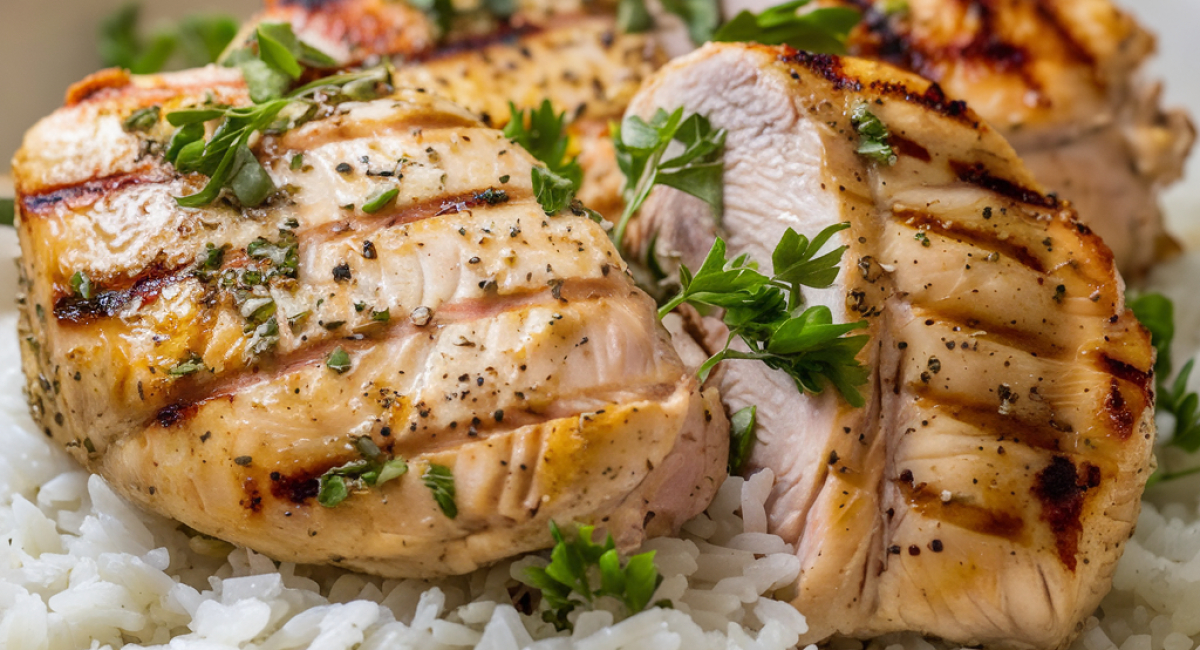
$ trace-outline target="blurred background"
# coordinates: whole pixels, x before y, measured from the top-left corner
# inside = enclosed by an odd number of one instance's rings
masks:
[[[0,61],[11,62],[0,68],[0,128],[0,195],[9,192],[5,178],[10,157],[20,145],[22,134],[30,125],[60,105],[67,86],[103,66],[98,52],[99,24],[127,3],[123,0],[0,0]],[[1200,76],[1195,69],[1200,57],[1200,39],[1195,36],[1195,27],[1200,24],[1200,0],[1118,0],[1159,36],[1159,56],[1151,63],[1151,75],[1166,80],[1166,97],[1168,105],[1187,105],[1200,120]],[[142,3],[140,33],[148,35],[170,26],[185,15],[224,13],[243,20],[259,8],[257,0],[146,0]],[[1169,220],[1174,228],[1194,248],[1200,248],[1200,155],[1193,155],[1187,180],[1175,186],[1165,198]]]

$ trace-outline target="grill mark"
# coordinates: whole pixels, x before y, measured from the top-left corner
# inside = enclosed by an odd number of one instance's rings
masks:
[[[949,327],[957,327],[977,340],[991,342],[1033,354],[1040,358],[1053,360],[1062,358],[1069,350],[1042,337],[1040,332],[1029,332],[1005,323],[983,320],[978,312],[971,311],[969,304],[959,309],[947,304],[933,306],[914,303],[913,307],[920,310],[919,318],[923,320],[930,319],[943,323]]]
[[[58,289],[59,297],[54,301],[53,314],[60,324],[80,325],[92,323],[104,318],[116,317],[122,310],[136,299],[140,299],[143,305],[152,304],[166,287],[185,280],[191,277],[191,273],[183,271],[181,267],[167,268],[160,262],[156,262],[140,272],[127,286],[102,290],[90,299],[85,299],[71,294],[63,288]]]
[[[1048,524],[1053,532],[1060,561],[1072,572],[1076,570],[1078,545],[1082,532],[1081,517],[1087,491],[1100,486],[1101,480],[1100,468],[1084,461],[1082,476],[1077,466],[1064,456],[1055,456],[1047,467],[1038,473],[1036,481],[1031,490],[1042,506],[1040,519]]]
[[[929,110],[976,128],[979,122],[969,110],[966,103],[960,100],[948,100],[944,92],[937,83],[932,83],[922,92],[915,92],[904,85],[890,82],[876,80],[871,82],[865,87],[870,91],[923,107]],[[862,81],[849,77],[844,71],[841,58],[835,55],[817,54],[795,50],[787,46],[768,48],[777,53],[778,60],[784,63],[803,66],[815,74],[832,83],[836,90],[849,90],[853,92],[862,92],[864,88]]]
[[[891,133],[888,139],[889,143],[899,155],[915,158],[923,162],[931,162],[931,156],[928,150],[916,142],[896,133]]]
[[[394,113],[385,120],[348,120],[343,116],[335,116],[313,123],[312,127],[289,131],[275,138],[279,151],[304,151],[314,149],[328,143],[371,137],[381,137],[400,132],[406,135],[416,132],[450,129],[485,129],[477,119],[469,116],[433,110],[425,109]]]
[[[1077,60],[1095,70],[1097,66],[1097,60],[1077,38],[1069,31],[1059,15],[1043,0],[1034,3],[1036,9],[1044,24],[1050,25],[1060,37],[1069,55]],[[1093,74],[1094,79],[1098,85],[1103,86],[1103,79],[1101,75]]]
[[[993,176],[982,163],[970,163],[959,161],[951,161],[950,166],[960,181],[977,186],[1007,197],[1019,202],[1051,210],[1060,209],[1061,205],[1056,197],[1043,195],[1039,192],[1026,188],[1009,180]]]
[[[1028,543],[1028,536],[1023,519],[1019,515],[953,500],[947,502],[942,500],[940,490],[931,487],[926,483],[912,484],[911,479],[911,472],[903,472],[895,482],[907,501],[910,508],[922,516],[982,534],[1024,544]]]
[[[959,222],[943,220],[925,212],[900,208],[894,211],[894,215],[913,228],[922,229],[987,250],[993,250],[1006,256],[1039,274],[1044,274],[1047,270],[1040,258],[1027,247],[1010,239],[1000,239],[992,232],[985,229],[981,230]]]
[[[1118,380],[1114,378],[1111,382],[1109,392],[1104,401],[1104,408],[1113,431],[1122,440],[1127,440],[1132,434],[1136,420],[1120,389]]]
[[[1052,424],[1049,416],[1045,421],[1031,421],[1000,413],[995,403],[988,404],[969,401],[959,396],[935,395],[929,387],[921,384],[910,384],[909,388],[918,396],[915,404],[919,408],[945,412],[954,420],[986,432],[999,435],[1000,439],[1036,449],[1060,452],[1063,436],[1069,435],[1071,427],[1069,423]]]
[[[71,210],[79,209],[93,204],[105,195],[131,186],[150,183],[162,183],[170,180],[174,177],[163,170],[146,169],[142,171],[83,181],[77,184],[55,187],[20,197],[23,215],[47,215],[61,206]]]
[[[52,312],[61,324],[82,325],[117,316],[122,310],[136,299],[141,299],[144,306],[152,304],[166,287],[191,279],[192,274],[183,267],[168,268],[157,261],[144,269],[123,287],[101,279],[92,278],[95,285],[107,287],[88,300],[74,295],[67,288],[59,287]],[[297,235],[301,245],[326,241],[343,232],[352,232],[361,235],[442,215],[490,207],[494,205],[480,196],[482,191],[436,198],[400,209],[390,214],[383,212],[300,230]],[[228,252],[221,271],[248,266],[251,261],[241,249]],[[509,201],[533,198],[523,189],[507,190]]]
[[[450,215],[471,210],[484,209],[532,199],[532,194],[524,188],[505,189],[509,200],[497,203],[490,202],[482,196],[487,190],[438,197],[401,207],[392,206],[373,214],[356,215],[348,219],[300,230],[298,234],[302,246],[307,239],[309,243],[326,241],[343,232],[352,232],[358,235],[364,235],[441,216]]]
[[[1142,371],[1133,366],[1112,358],[1106,354],[1102,354],[1100,359],[1102,368],[1119,379],[1129,382],[1148,394],[1152,384],[1153,372]]]
[[[507,21],[498,28],[481,35],[476,35],[455,40],[437,49],[417,54],[411,60],[416,63],[431,63],[444,61],[460,55],[477,53],[482,50],[493,47],[514,47],[523,39],[540,35],[552,29],[530,24],[514,25]],[[569,28],[568,24],[560,28]]]
[[[366,350],[386,340],[413,336],[432,331],[449,324],[491,318],[505,312],[535,305],[566,301],[588,301],[619,295],[625,286],[621,280],[603,278],[592,280],[566,280],[560,288],[541,290],[493,298],[464,301],[439,307],[432,322],[423,327],[417,327],[407,319],[392,321],[389,325],[365,334],[359,339],[336,338],[324,340],[269,360],[269,365],[252,366],[220,376],[205,384],[194,383],[186,377],[172,385],[170,404],[159,411],[148,426],[156,422],[166,428],[185,422],[198,412],[199,407],[211,401],[232,396],[248,387],[292,372],[302,367],[321,362],[338,346],[350,353]],[[614,278],[624,277],[612,274]]]

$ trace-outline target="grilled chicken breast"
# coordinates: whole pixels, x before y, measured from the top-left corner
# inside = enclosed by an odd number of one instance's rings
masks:
[[[1061,203],[1043,192],[1006,142],[961,102],[950,101],[932,83],[884,64],[762,46],[711,45],[665,66],[636,97],[629,111],[642,116],[682,106],[727,130],[722,227],[731,257],[746,253],[768,270],[775,245],[788,227],[811,236],[833,223],[850,222],[839,241],[849,247],[833,287],[805,292],[809,305],[826,304],[840,322],[867,320],[871,339],[859,358],[871,371],[865,408],[851,408],[831,389],[817,395],[799,393],[789,377],[756,361],[726,361],[715,379],[730,409],[758,405],[758,440],[748,472],[770,467],[778,478],[768,505],[771,530],[796,543],[803,570],[790,597],[811,625],[801,644],[839,634],[864,637],[908,629],[962,643],[1014,648],[1052,648],[1066,645],[1109,588],[1111,573],[1138,516],[1141,490],[1151,471],[1153,353],[1147,334],[1123,304],[1123,284],[1107,247]],[[669,188],[658,188],[643,209],[635,236],[644,244],[657,234],[657,252],[670,252],[697,269],[717,231],[706,205]],[[861,156],[853,112],[865,106],[889,128],[894,165]],[[691,327],[713,352],[726,341],[722,324],[710,318]]]
[[[522,1],[515,16],[499,21],[486,12],[466,13],[440,41],[437,27],[428,15],[401,2],[374,0],[321,0],[313,3],[275,0],[252,22],[271,21],[291,23],[300,37],[334,56],[341,63],[348,65],[389,57],[398,65],[395,77],[398,86],[426,89],[464,106],[488,125],[503,128],[510,119],[510,103],[523,110],[534,109],[549,99],[558,113],[567,112],[573,144],[571,155],[578,155],[586,176],[578,197],[591,208],[615,220],[623,206],[619,193],[623,182],[608,134],[608,123],[619,119],[643,80],[666,60],[651,34],[625,34],[616,27],[615,8],[606,3]]]
[[[1177,247],[1165,232],[1158,202],[1158,192],[1179,178],[1196,134],[1185,111],[1162,109],[1159,84],[1141,79],[1139,69],[1154,49],[1154,38],[1109,0],[908,0],[901,11],[885,13],[885,4],[868,0],[822,0],[825,5],[848,5],[863,11],[864,19],[851,35],[849,53],[894,64],[939,83],[949,97],[964,100],[1011,143],[1036,179],[1076,207],[1083,220],[1108,244],[1122,273],[1137,275]],[[747,8],[758,11],[776,3],[771,0],[727,0],[726,11]]]
[[[340,104],[299,128],[260,140],[254,150],[280,191],[259,208],[244,209],[228,198],[202,209],[179,208],[174,198],[197,191],[207,178],[177,173],[161,156],[172,129],[162,117],[144,132],[126,132],[121,123],[136,110],[159,105],[162,114],[207,100],[238,106],[248,102],[239,71],[212,67],[183,73],[135,78],[110,70],[75,87],[66,106],[32,128],[14,162],[23,255],[23,360],[33,413],[47,433],[129,499],[199,530],[287,561],[328,563],[389,576],[449,575],[550,544],[547,522],[586,521],[608,529],[626,549],[650,535],[669,533],[705,507],[724,476],[728,424],[712,393],[702,394],[656,319],[654,302],[634,287],[602,227],[583,216],[547,216],[531,195],[531,156],[454,104],[411,89],[371,102]],[[360,485],[336,508],[317,504],[322,474],[372,457],[407,460],[408,473],[373,487]],[[366,209],[365,199],[389,188],[399,191],[392,201]]]

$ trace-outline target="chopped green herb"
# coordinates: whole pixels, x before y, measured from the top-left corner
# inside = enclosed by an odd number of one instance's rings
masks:
[[[161,108],[157,105],[156,105],[135,110],[122,124],[124,130],[128,132],[138,132],[147,131],[158,123],[161,115]]]
[[[287,278],[297,278],[299,263],[299,246],[295,233],[289,230],[279,230],[279,240],[272,242],[260,237],[249,243],[246,249],[247,254],[251,259],[267,261],[270,265],[265,279],[270,279],[276,276],[281,276]]]
[[[628,223],[647,198],[655,185],[664,185],[675,188],[705,201],[719,215],[722,205],[723,152],[726,134],[724,130],[714,130],[706,118],[695,113],[685,118],[681,107],[670,114],[661,109],[648,122],[635,115],[627,116],[620,126],[614,126],[612,138],[617,151],[618,164],[626,179],[623,194],[625,208],[612,234],[613,241],[621,248]],[[669,148],[675,141],[683,146],[683,151],[671,158],[663,160]]]
[[[14,199],[9,198],[0,199],[0,225],[7,226],[13,226],[15,223],[15,203]]]
[[[711,40],[718,42],[753,42],[768,45],[786,44],[798,49],[816,53],[845,54],[848,34],[862,17],[857,10],[845,7],[824,7],[802,13],[797,12],[812,0],[793,0],[769,8],[757,14],[747,11],[743,11],[716,30]]]
[[[728,465],[728,472],[732,475],[740,474],[748,460],[756,440],[756,406],[748,406],[734,413],[730,419],[730,447]]]
[[[289,329],[295,334],[302,330],[312,312],[305,310],[287,318]]]
[[[622,603],[628,616],[645,610],[662,579],[654,563],[655,551],[630,557],[622,567],[611,533],[603,544],[593,542],[594,526],[579,526],[574,540],[567,541],[555,522],[551,521],[550,528],[555,545],[551,552],[551,562],[545,567],[531,567],[525,570],[524,581],[541,592],[546,608],[543,612],[543,620],[554,624],[558,630],[570,629],[571,625],[567,615],[577,608],[592,609],[600,597],[611,597]]]
[[[192,352],[186,360],[181,362],[167,371],[170,376],[183,376],[192,374],[207,369],[207,367],[204,363],[202,357]]]
[[[407,462],[401,457],[387,457],[369,436],[364,436],[354,439],[354,447],[363,458],[329,470],[318,479],[318,503],[326,507],[335,507],[349,497],[352,489],[357,490],[378,486],[404,475],[408,470]]]
[[[377,212],[385,207],[390,203],[398,196],[399,192],[398,188],[393,187],[388,189],[376,192],[369,197],[362,207],[362,211],[369,214]]]
[[[69,281],[71,287],[76,295],[86,300],[90,300],[93,295],[93,286],[88,275],[82,271],[76,271],[71,277]]]
[[[880,164],[893,165],[897,161],[897,157],[889,143],[890,134],[886,126],[870,111],[865,103],[860,103],[854,107],[851,115],[852,123],[859,135],[859,144],[856,152],[861,155]]]
[[[339,346],[329,356],[326,365],[339,374],[343,374],[351,369],[352,365],[351,359],[349,355],[343,348]]]
[[[385,309],[381,311],[372,311],[371,315],[371,319],[376,322],[386,323],[390,321],[390,310]]]
[[[454,478],[452,472],[448,467],[437,464],[430,464],[422,476],[425,486],[432,491],[434,499],[445,516],[451,519],[455,519],[458,513],[455,500],[456,494]]]
[[[289,166],[290,170],[299,170],[303,167],[304,163],[304,157],[303,153],[296,153],[291,159]]]
[[[931,241],[925,231],[919,231],[914,234],[914,239],[920,242],[923,247],[931,247]]]
[[[772,260],[777,272],[772,278],[760,273],[746,254],[732,261],[726,261],[724,241],[718,237],[698,272],[694,274],[685,266],[680,267],[681,292],[659,310],[660,318],[685,302],[699,308],[717,307],[725,310],[722,317],[730,332],[725,347],[702,365],[698,373],[703,381],[719,362],[728,359],[754,359],[790,374],[799,390],[818,394],[831,383],[852,406],[859,407],[866,403],[857,388],[867,381],[868,373],[855,357],[868,341],[868,336],[844,336],[854,330],[867,327],[866,321],[834,325],[831,310],[821,305],[801,311],[804,302],[799,287],[827,288],[837,276],[837,266],[845,249],[841,247],[818,257],[814,256],[834,234],[850,226],[838,224],[825,229],[810,242],[789,229],[775,249]],[[729,347],[738,337],[750,348],[748,353]]]

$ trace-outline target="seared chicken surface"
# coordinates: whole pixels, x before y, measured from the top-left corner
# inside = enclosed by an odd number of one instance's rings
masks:
[[[462,105],[488,125],[502,128],[510,121],[510,102],[522,110],[534,109],[548,99],[557,112],[566,112],[574,144],[571,155],[578,155],[586,176],[578,197],[591,208],[615,220],[621,209],[621,177],[608,133],[608,123],[619,119],[641,82],[666,60],[650,34],[626,34],[617,28],[614,7],[607,3],[529,0],[519,3],[519,11],[507,21],[498,21],[483,12],[473,20],[469,11],[456,29],[439,42],[438,28],[428,15],[402,2],[378,0],[322,0],[315,2],[271,1],[255,21],[289,22],[304,40],[324,49],[345,65],[391,57],[397,67],[395,79],[398,86],[424,89]]]
[[[1177,247],[1165,232],[1157,194],[1179,178],[1196,135],[1185,111],[1162,109],[1159,84],[1141,78],[1139,70],[1154,49],[1154,39],[1129,15],[1107,0],[908,0],[899,11],[885,13],[886,4],[867,0],[821,0],[826,5],[849,5],[863,12],[864,19],[851,35],[849,53],[894,64],[937,82],[950,98],[963,100],[1012,144],[1035,178],[1061,198],[1071,201],[1083,220],[1112,248],[1118,268],[1127,275],[1138,275]],[[748,8],[758,11],[775,4],[774,0],[726,0],[725,10]]]
[[[197,191],[207,178],[178,174],[161,156],[172,129],[162,117],[144,132],[127,132],[121,124],[136,110],[159,105],[162,115],[207,100],[239,106],[248,102],[240,72],[212,67],[178,74],[134,78],[109,70],[74,88],[65,107],[32,128],[14,162],[23,252],[23,358],[33,413],[52,437],[127,498],[201,531],[287,561],[326,563],[389,576],[429,576],[469,572],[481,565],[551,544],[547,522],[593,521],[630,549],[648,535],[669,533],[705,507],[724,476],[728,424],[712,392],[703,393],[674,352],[650,299],[634,287],[602,227],[583,216],[547,216],[531,195],[531,156],[459,107],[416,90],[331,108],[299,128],[260,139],[254,150],[280,191],[259,208],[245,210],[226,198],[202,209],[179,208],[174,198]],[[362,459],[375,447],[383,458],[407,460],[408,473],[380,485],[355,488],[336,508],[317,504],[322,474]],[[450,508],[427,476],[441,467],[452,479]],[[367,209],[367,198],[395,189],[395,199]]]
[[[788,226],[810,237],[834,223],[849,222],[839,241],[849,247],[833,287],[805,292],[809,305],[828,305],[838,323],[866,319],[871,340],[858,358],[872,370],[864,408],[851,408],[831,388],[818,395],[799,394],[791,378],[756,361],[725,361],[715,380],[728,407],[758,406],[758,439],[747,472],[770,467],[778,478],[768,504],[770,530],[797,544],[802,570],[790,598],[812,626],[801,645],[839,634],[864,638],[907,629],[968,645],[1049,649],[1066,645],[1100,601],[1139,512],[1140,493],[1152,469],[1153,414],[1152,351],[1148,335],[1123,304],[1123,284],[1107,247],[1065,207],[1042,191],[1007,143],[975,114],[921,78],[882,64],[761,46],[711,45],[665,66],[634,100],[629,111],[642,117],[681,106],[729,132],[725,151],[723,232],[731,258],[745,253],[769,270],[772,251]],[[659,187],[643,209],[635,237],[697,269],[717,231],[707,206],[672,189]],[[865,109],[889,128],[893,160],[860,156],[857,126]],[[727,338],[721,321],[709,318],[690,327],[713,353]]]

